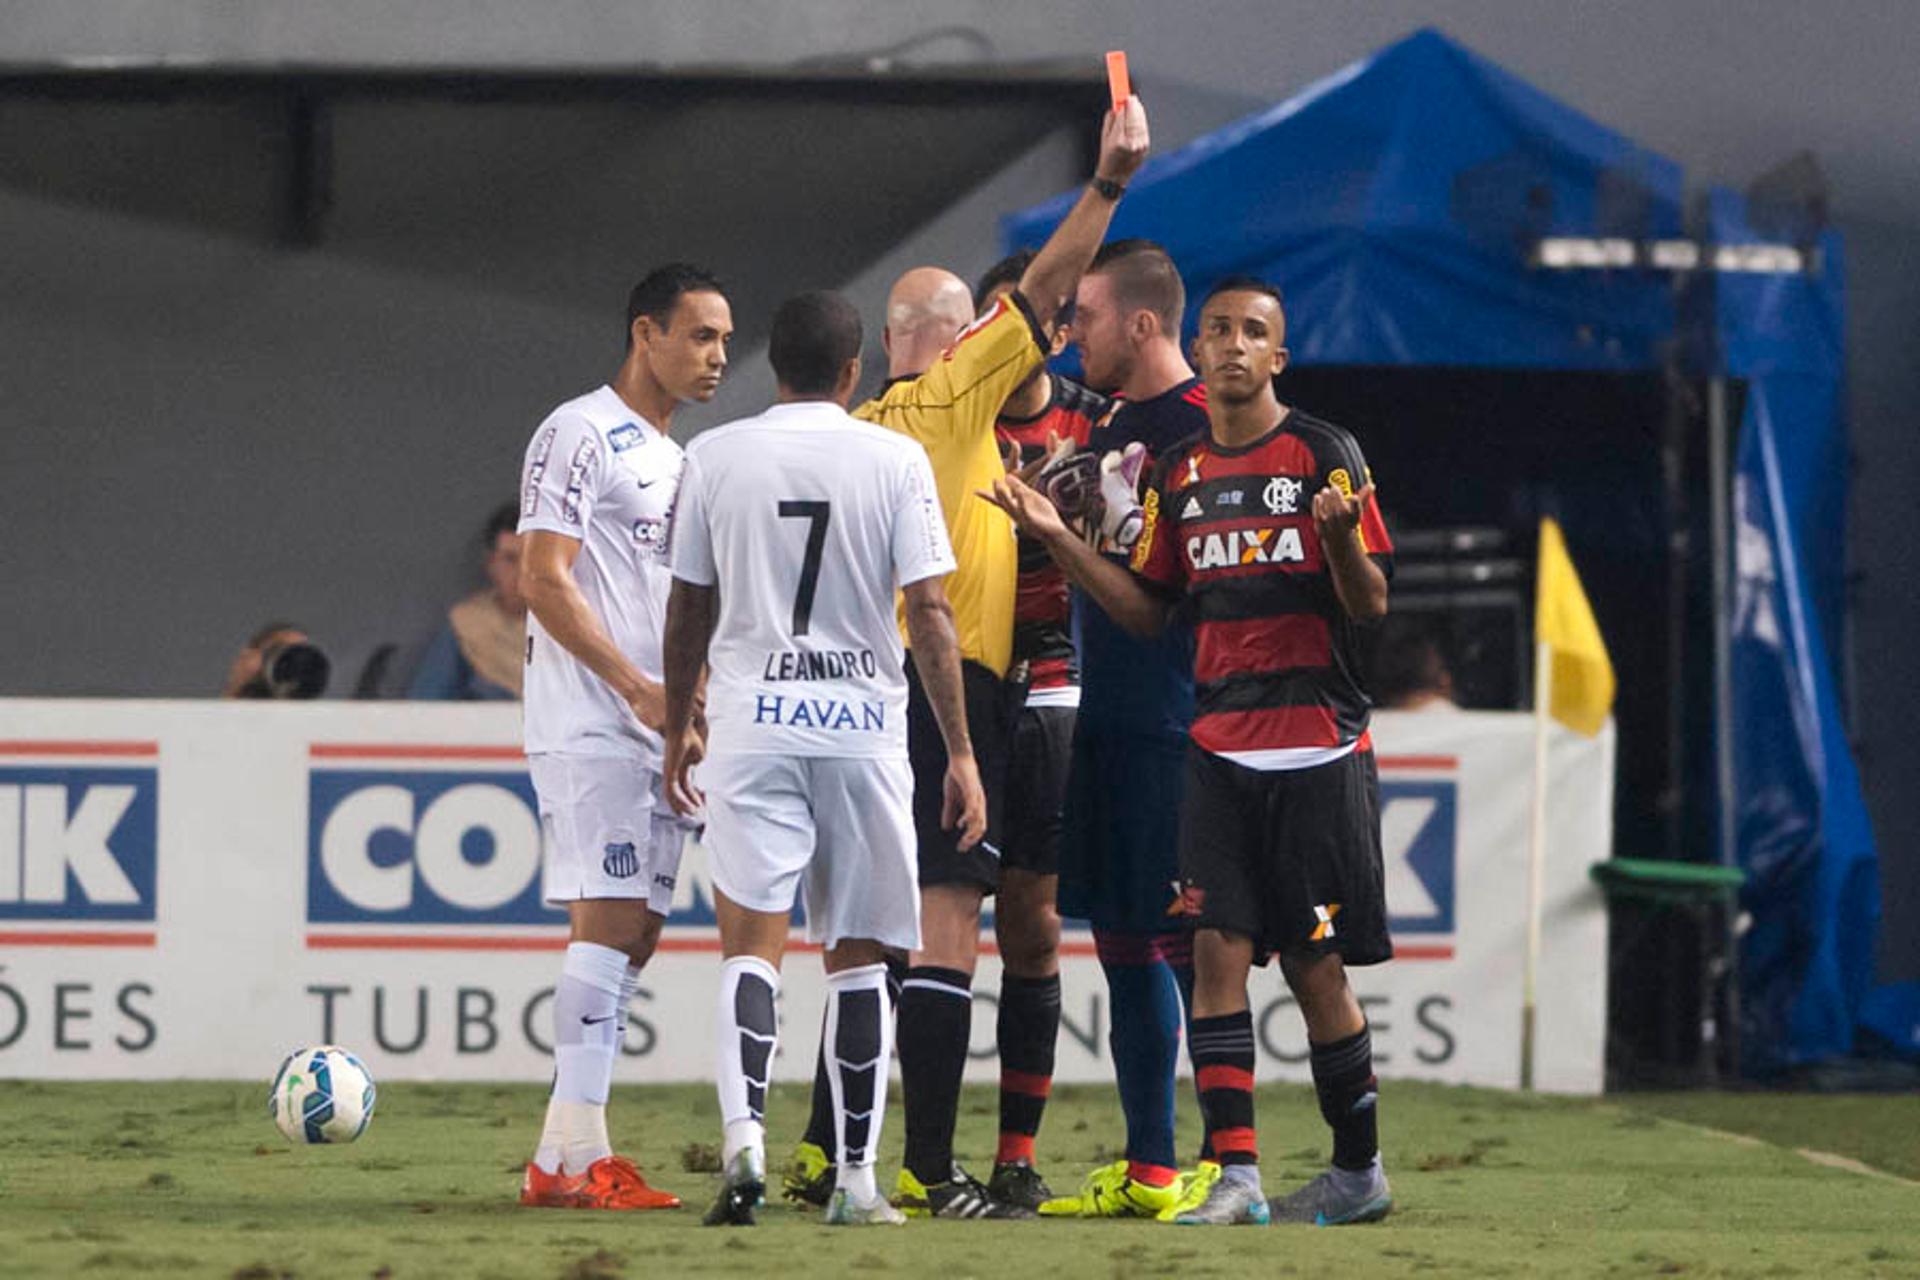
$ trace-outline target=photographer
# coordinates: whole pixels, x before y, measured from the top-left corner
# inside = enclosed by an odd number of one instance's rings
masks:
[[[271,622],[258,629],[231,662],[221,697],[247,699],[316,699],[324,692],[331,669],[328,659],[301,628],[289,622]]]

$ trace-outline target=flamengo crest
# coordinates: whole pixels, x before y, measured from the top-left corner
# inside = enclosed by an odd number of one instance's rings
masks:
[[[1271,479],[1265,488],[1262,497],[1267,509],[1273,514],[1296,514],[1298,509],[1298,500],[1304,488],[1303,482],[1290,477],[1279,476]]]

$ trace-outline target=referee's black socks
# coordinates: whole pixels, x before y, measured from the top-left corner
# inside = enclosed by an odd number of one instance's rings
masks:
[[[931,966],[909,968],[899,1002],[897,1043],[903,1081],[905,1110],[905,1167],[924,1184],[945,1182],[952,1177],[954,1132],[962,1077],[966,1063],[972,1011],[970,974],[957,970]]]

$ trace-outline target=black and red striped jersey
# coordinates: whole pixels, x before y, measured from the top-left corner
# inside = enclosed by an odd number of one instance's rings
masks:
[[[1160,458],[1146,500],[1146,525],[1133,555],[1133,571],[1161,591],[1184,594],[1194,623],[1197,706],[1190,737],[1198,747],[1255,769],[1295,768],[1327,760],[1364,738],[1371,704],[1360,678],[1355,624],[1339,602],[1312,517],[1312,496],[1328,485],[1349,496],[1372,480],[1357,443],[1347,431],[1293,409],[1268,434],[1247,445],[1229,449],[1202,434]],[[1359,526],[1364,547],[1390,576],[1392,544],[1375,500],[1369,498]]]
[[[1013,659],[1016,670],[1025,665],[1030,693],[1078,687],[1079,672],[1072,632],[1068,580],[1041,543],[1023,534],[1018,541],[1018,569],[1014,615]],[[1003,450],[1008,443],[1018,446],[1023,465],[1045,453],[1050,436],[1070,440],[1085,449],[1094,429],[1110,416],[1116,402],[1069,379],[1050,373],[1051,398],[1045,410],[1025,420],[1002,415],[995,425]]]

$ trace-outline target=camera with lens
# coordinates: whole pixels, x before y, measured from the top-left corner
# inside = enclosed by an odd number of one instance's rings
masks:
[[[242,698],[307,700],[318,698],[325,692],[332,665],[322,650],[306,640],[288,640],[270,643],[262,649],[259,673],[238,691]]]

